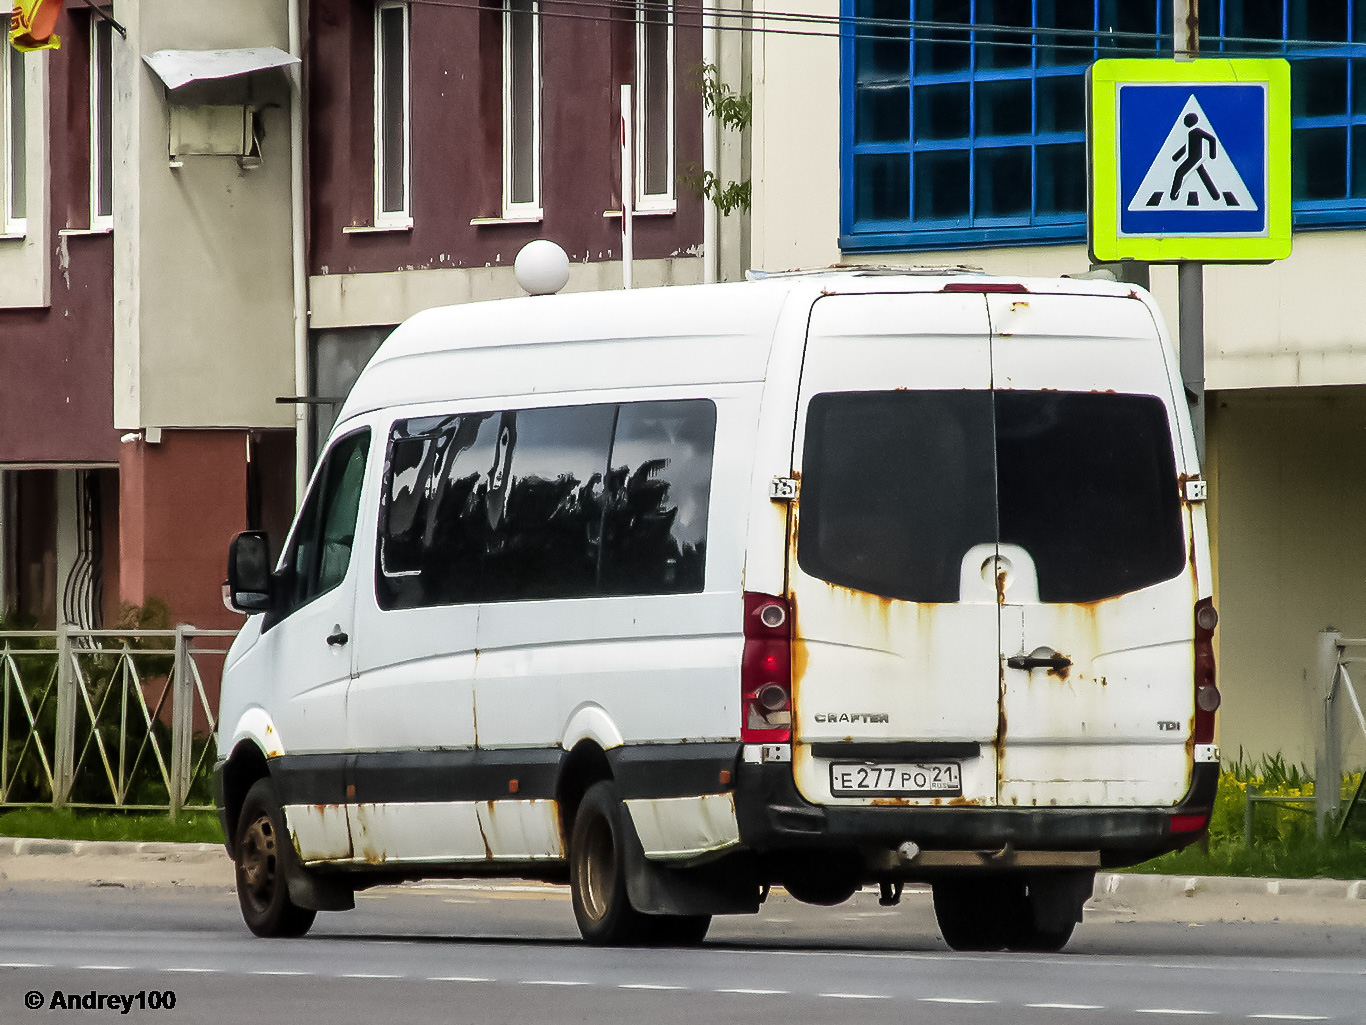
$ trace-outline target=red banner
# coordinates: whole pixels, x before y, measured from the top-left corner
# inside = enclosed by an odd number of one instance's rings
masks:
[[[60,38],[53,32],[62,10],[64,0],[15,0],[15,6],[10,21],[10,41],[17,50],[26,51],[41,49],[54,49],[60,47]]]

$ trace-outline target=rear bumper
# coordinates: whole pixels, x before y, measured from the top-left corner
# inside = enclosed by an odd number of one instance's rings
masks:
[[[1173,817],[1209,815],[1220,775],[1218,763],[1196,763],[1190,789],[1179,805],[1170,808],[874,807],[820,806],[809,803],[796,790],[789,763],[740,764],[735,792],[736,809],[742,846],[761,854],[802,850],[892,848],[909,841],[926,850],[1000,850],[1008,846],[1017,851],[1099,851],[1103,867],[1121,867],[1185,846],[1204,835],[1204,830],[1172,832]]]

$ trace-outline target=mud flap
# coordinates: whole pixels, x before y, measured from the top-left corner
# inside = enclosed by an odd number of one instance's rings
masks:
[[[316,911],[345,911],[355,909],[354,889],[307,869],[301,862],[296,851],[291,846],[284,846],[283,868],[289,899],[299,907]]]
[[[1061,932],[1082,921],[1082,909],[1085,901],[1091,897],[1094,889],[1095,870],[1072,870],[1031,873],[1026,877],[1035,928],[1045,932]]]
[[[676,868],[660,864],[646,857],[631,817],[624,805],[619,803],[616,810],[618,834],[621,838],[625,864],[627,894],[632,907],[644,914],[673,915],[756,914],[760,905],[760,890],[757,879],[744,861],[731,859],[688,868]]]

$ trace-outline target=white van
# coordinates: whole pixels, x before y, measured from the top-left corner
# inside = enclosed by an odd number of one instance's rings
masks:
[[[593,943],[698,943],[714,914],[756,912],[772,884],[807,902],[835,905],[870,884],[892,905],[907,880],[931,883],[942,936],[955,949],[1057,949],[1067,942],[1098,867],[1130,865],[1201,837],[1217,783],[1211,575],[1201,481],[1176,359],[1152,299],[1139,288],[1092,281],[850,271],[776,276],[745,283],[514,299],[427,310],[396,329],[351,391],[274,572],[262,534],[242,534],[229,557],[232,601],[251,616],[231,650],[223,679],[216,788],[246,924],[259,935],[302,934],[318,911],[351,908],[355,889],[424,877],[511,876],[569,882],[582,935]]]

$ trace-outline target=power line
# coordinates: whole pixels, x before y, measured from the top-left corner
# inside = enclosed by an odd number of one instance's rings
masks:
[[[923,42],[1073,51],[1120,50],[1135,52],[1169,50],[1171,33],[956,22],[829,15],[787,11],[760,11],[702,5],[682,7],[664,0],[645,0],[629,6],[617,0],[539,0],[537,14],[542,17],[634,25],[637,9],[667,14],[672,8],[675,25],[688,28],[713,27],[721,31],[834,39],[845,38],[911,42],[913,32]],[[1275,37],[1201,35],[1202,44],[1242,46],[1262,54],[1303,49],[1346,50],[1352,55],[1366,54],[1366,41],[1296,39]],[[505,8],[467,0],[408,0],[413,4],[501,14]],[[606,13],[584,13],[556,9],[569,7]],[[714,26],[704,26],[706,16],[718,19]],[[1064,41],[1046,42],[1036,39],[1041,35]],[[774,27],[793,24],[806,27]]]

